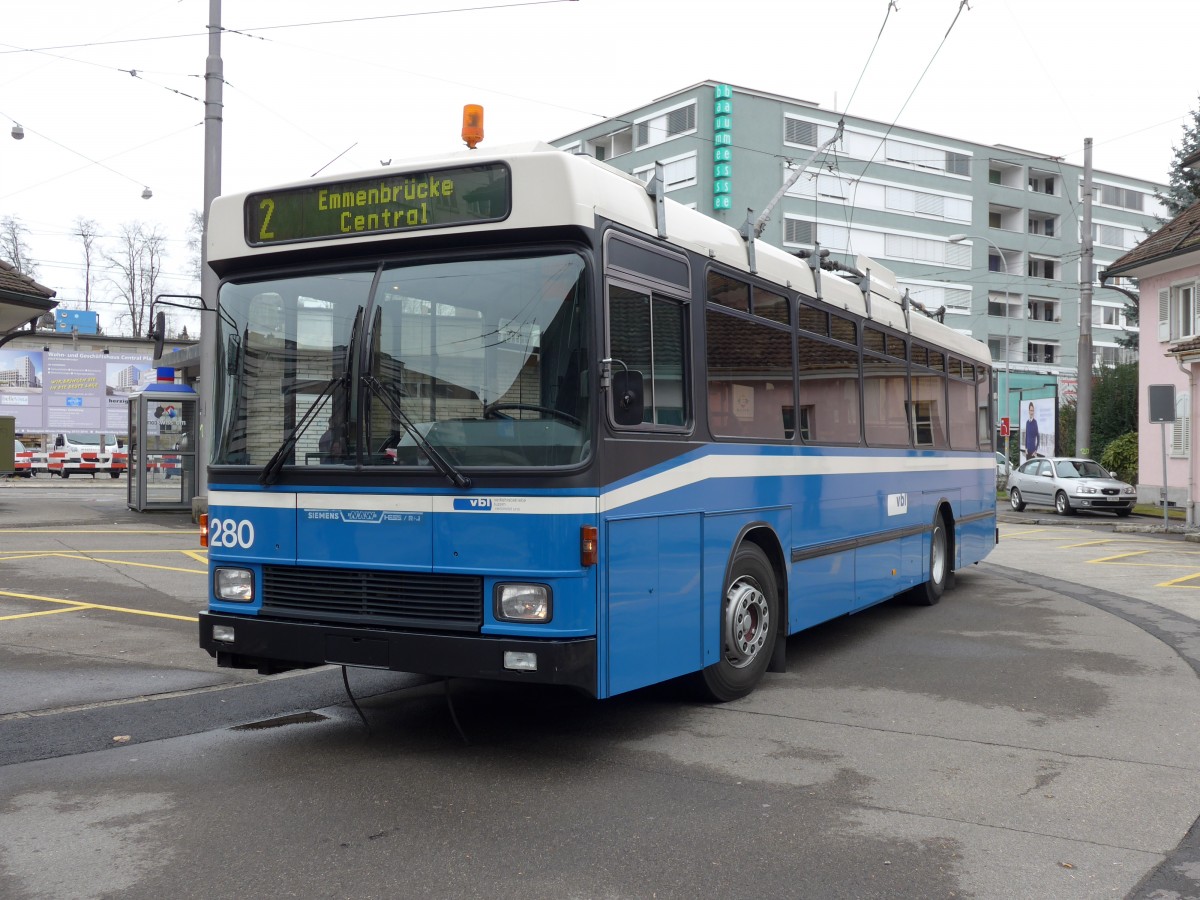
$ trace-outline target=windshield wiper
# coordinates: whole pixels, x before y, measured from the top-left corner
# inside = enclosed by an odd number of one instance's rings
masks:
[[[465,490],[472,486],[472,480],[461,472],[428,441],[379,380],[373,375],[363,375],[363,380],[373,394],[377,396],[392,415],[401,422],[406,431],[438,471],[452,484]]]
[[[343,374],[333,379],[329,380],[320,393],[308,407],[300,419],[265,466],[258,479],[259,485],[268,486],[277,481],[285,460],[296,444],[299,438],[307,429],[335,387],[347,385],[349,378],[349,374]]]

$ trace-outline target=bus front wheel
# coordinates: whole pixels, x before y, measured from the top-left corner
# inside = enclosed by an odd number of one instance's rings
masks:
[[[760,681],[768,666],[779,630],[777,585],[774,571],[765,553],[756,544],[745,542],[736,550],[723,596],[720,619],[721,631],[721,655],[719,660],[699,673],[701,690],[708,699],[719,702],[734,700],[749,694]]]

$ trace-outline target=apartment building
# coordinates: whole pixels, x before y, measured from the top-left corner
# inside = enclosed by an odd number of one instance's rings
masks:
[[[660,161],[670,197],[736,227],[759,217],[798,166],[804,169],[773,207],[760,239],[790,250],[812,249],[817,242],[837,261],[852,264],[861,253],[896,271],[901,286],[929,310],[945,309],[945,323],[988,344],[997,367],[1001,405],[1010,397],[1009,416],[1022,399],[1052,395],[1043,385],[1057,385],[1060,397],[1073,397],[1077,376],[1083,168],[1060,159],[1006,145],[990,145],[847,115],[840,139],[823,152],[815,152],[835,135],[841,115],[811,102],[707,80],[552,142],[566,152],[585,153],[648,181]],[[1093,173],[1093,245],[1096,274],[1138,243],[1163,213],[1153,194],[1166,186],[1097,169]],[[1127,319],[1125,297],[1094,282],[1093,311],[1094,364],[1103,366],[1137,358],[1121,347],[1118,340],[1138,327]]]

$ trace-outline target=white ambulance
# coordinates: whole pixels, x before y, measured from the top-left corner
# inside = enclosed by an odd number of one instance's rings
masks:
[[[50,474],[59,474],[64,479],[73,474],[108,474],[116,480],[127,467],[127,453],[114,438],[106,438],[98,434],[60,433],[53,437],[47,457],[47,463]]]

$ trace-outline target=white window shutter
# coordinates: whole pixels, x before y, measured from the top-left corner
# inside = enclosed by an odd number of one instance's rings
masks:
[[[1163,289],[1159,291],[1158,308],[1158,340],[1161,342],[1169,341],[1171,337],[1170,332],[1170,294],[1169,289]]]
[[[1190,394],[1186,392],[1177,393],[1175,410],[1176,418],[1172,426],[1170,456],[1174,458],[1190,458]]]

